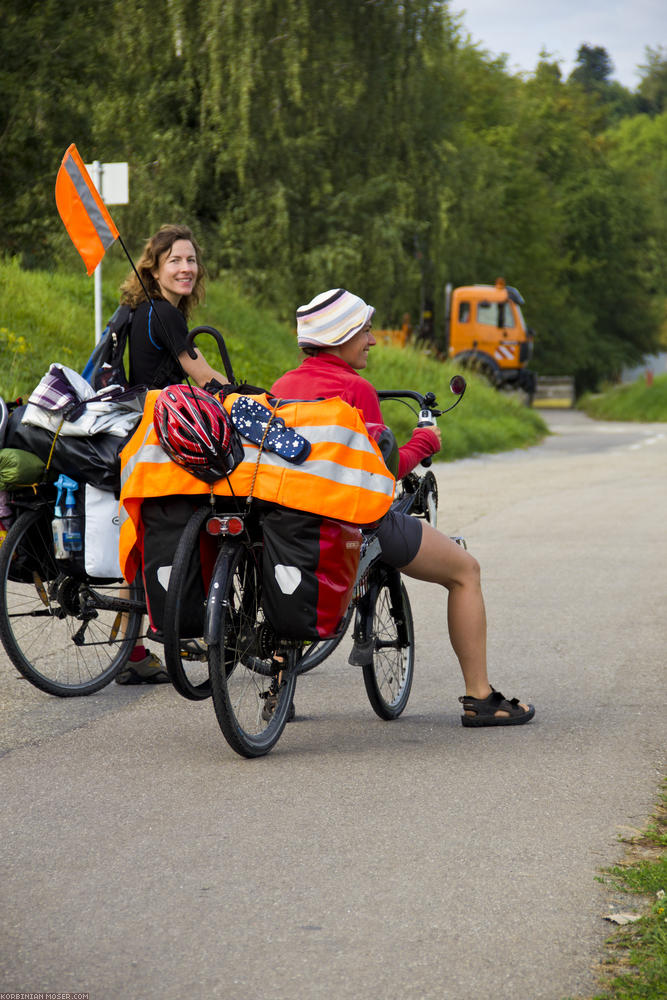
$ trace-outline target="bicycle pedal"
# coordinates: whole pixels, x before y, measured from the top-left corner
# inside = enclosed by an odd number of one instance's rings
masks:
[[[187,660],[205,660],[207,657],[207,647],[202,643],[195,640],[186,641],[181,644],[180,651],[181,658]]]
[[[467,544],[465,538],[462,536],[450,536],[451,540],[453,541],[458,545],[467,550]]]

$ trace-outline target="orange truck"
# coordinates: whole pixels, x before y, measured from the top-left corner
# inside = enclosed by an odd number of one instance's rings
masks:
[[[519,388],[526,392],[532,402],[537,386],[536,374],[527,368],[533,352],[533,331],[527,327],[521,309],[524,301],[517,289],[507,285],[503,278],[498,278],[494,285],[473,285],[453,288],[448,284],[446,291],[446,325],[448,357],[460,364],[478,371],[498,388]]]

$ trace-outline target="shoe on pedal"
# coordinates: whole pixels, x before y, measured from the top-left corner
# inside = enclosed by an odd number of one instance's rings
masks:
[[[262,718],[265,722],[269,722],[277,706],[277,695],[271,694],[266,699],[262,710]],[[295,718],[295,706],[293,701],[292,701],[289,708],[286,722],[292,722]]]
[[[170,683],[170,678],[158,657],[153,653],[148,653],[145,657],[138,661],[128,661],[124,668],[118,674],[115,678],[115,682],[120,685],[157,684]]]

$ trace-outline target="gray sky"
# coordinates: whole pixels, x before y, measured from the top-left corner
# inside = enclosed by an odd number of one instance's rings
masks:
[[[605,48],[614,66],[613,78],[632,90],[636,89],[640,79],[635,66],[645,63],[645,46],[667,50],[667,0],[543,0],[543,4],[536,0],[451,0],[450,9],[453,14],[463,13],[460,29],[482,48],[493,55],[508,54],[508,70],[533,72],[539,60],[540,49],[545,48],[559,62],[564,79],[572,70],[579,46],[584,43]]]

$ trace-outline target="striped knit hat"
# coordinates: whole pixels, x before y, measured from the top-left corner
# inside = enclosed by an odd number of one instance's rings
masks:
[[[299,346],[310,345],[324,347],[333,347],[341,345],[357,334],[371,318],[375,311],[374,307],[368,305],[359,297],[343,289],[333,289],[318,295],[307,304],[297,309],[297,337]]]

